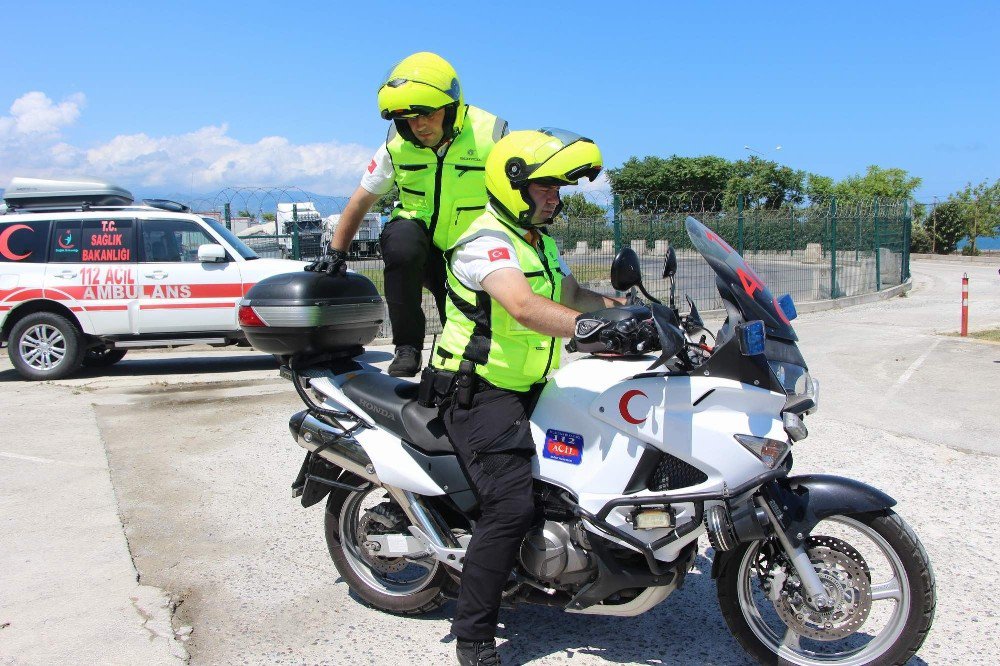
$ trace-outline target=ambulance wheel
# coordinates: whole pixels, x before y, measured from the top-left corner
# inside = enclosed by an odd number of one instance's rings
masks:
[[[82,335],[78,328],[64,316],[50,312],[37,312],[26,316],[14,325],[8,343],[8,354],[13,365],[23,378],[34,381],[60,379],[68,376],[77,370],[83,361],[84,349],[82,342]]]
[[[109,367],[123,359],[127,352],[125,349],[118,349],[103,347],[92,348],[87,350],[83,358],[82,365],[86,367],[96,368]]]

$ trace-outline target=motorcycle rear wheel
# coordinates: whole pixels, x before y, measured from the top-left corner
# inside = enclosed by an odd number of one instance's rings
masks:
[[[373,486],[357,492],[334,489],[328,498],[325,515],[325,534],[329,552],[338,571],[355,594],[368,604],[385,612],[401,615],[421,615],[437,609],[447,601],[445,590],[451,579],[444,567],[431,556],[415,562],[397,558],[380,558],[365,550],[362,543],[367,530],[382,527],[386,532],[408,534],[406,528],[409,524],[399,507],[391,502],[381,487]]]
[[[882,512],[835,516],[822,520],[812,531],[807,551],[838,606],[828,614],[817,613],[802,603],[789,602],[788,592],[795,598],[797,576],[781,555],[768,556],[781,550],[774,541],[753,542],[716,556],[723,556],[717,586],[720,609],[734,637],[759,663],[804,666],[854,666],[904,664],[918,651],[931,627],[936,603],[934,575],[926,551],[910,527],[890,509]]]

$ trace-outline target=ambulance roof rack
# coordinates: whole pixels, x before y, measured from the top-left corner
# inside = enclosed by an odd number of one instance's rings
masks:
[[[76,210],[86,210],[92,208],[131,206],[134,202],[134,196],[128,190],[108,182],[90,178],[81,178],[66,180],[14,177],[4,193],[4,201],[10,211],[29,212]]]

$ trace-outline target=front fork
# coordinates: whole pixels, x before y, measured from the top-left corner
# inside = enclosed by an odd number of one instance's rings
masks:
[[[800,580],[807,594],[806,601],[819,611],[829,610],[833,605],[833,601],[827,594],[824,586],[810,560],[804,544],[806,535],[800,533],[794,534],[795,544],[792,540],[766,500],[762,495],[756,495],[755,500],[756,504],[764,511],[782,548],[788,557]]]

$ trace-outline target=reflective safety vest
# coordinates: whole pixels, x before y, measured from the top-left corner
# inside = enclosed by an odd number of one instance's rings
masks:
[[[433,148],[418,147],[398,134],[394,123],[390,129],[386,145],[395,173],[395,181],[399,191],[399,205],[392,211],[392,216],[420,220],[429,228],[433,243],[444,251],[464,233],[470,223],[483,213],[487,200],[485,185],[485,164],[492,147],[503,135],[506,128],[506,121],[477,107],[465,106],[466,117],[461,131],[445,149],[442,155],[438,155]]]
[[[457,371],[462,360],[466,359],[474,363],[477,376],[498,387],[516,391],[527,391],[532,385],[544,380],[549,372],[559,367],[561,340],[532,331],[519,323],[497,302],[485,292],[469,289],[456,278],[451,269],[451,257],[457,248],[481,236],[498,236],[509,240],[515,248],[517,260],[533,292],[556,302],[560,300],[563,275],[559,267],[558,249],[554,240],[546,234],[541,234],[541,246],[537,249],[522,236],[519,229],[504,222],[489,207],[445,255],[447,262],[447,322],[432,355],[431,364],[438,369]]]

